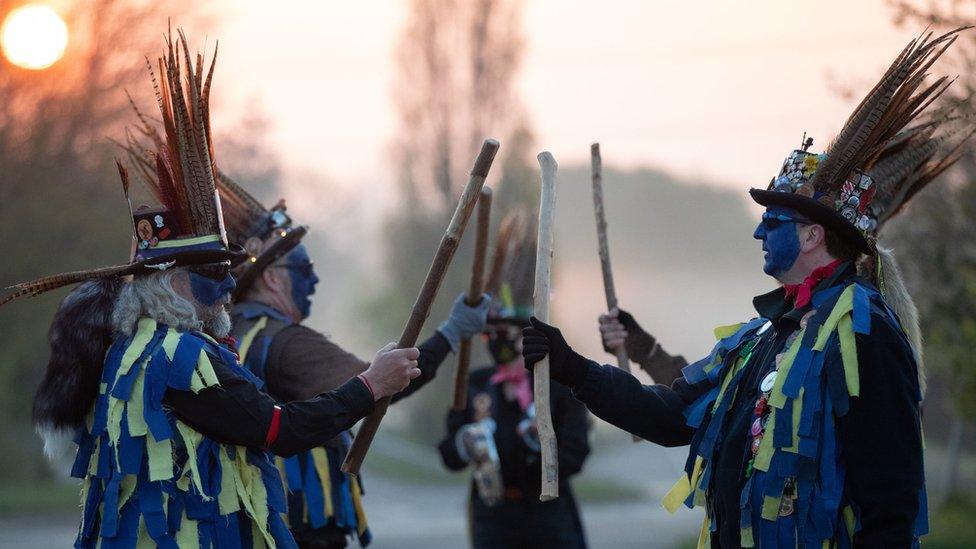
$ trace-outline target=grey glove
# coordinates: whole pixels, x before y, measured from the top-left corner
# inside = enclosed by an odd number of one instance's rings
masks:
[[[457,353],[461,341],[466,340],[482,332],[486,324],[487,316],[491,300],[489,294],[483,294],[481,300],[477,306],[471,307],[465,303],[465,294],[461,293],[455,300],[448,318],[440,324],[437,330],[447,339],[453,351]]]

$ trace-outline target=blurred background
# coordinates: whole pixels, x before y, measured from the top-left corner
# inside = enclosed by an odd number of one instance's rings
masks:
[[[976,22],[976,2],[823,1],[813,4],[776,1],[665,3],[619,0],[586,3],[551,0],[375,0],[371,2],[124,0],[0,1],[0,286],[42,275],[125,262],[131,231],[112,158],[131,118],[126,92],[149,113],[155,108],[145,60],[160,54],[167,21],[186,30],[191,46],[210,53],[219,39],[212,117],[219,166],[269,204],[284,196],[294,217],[314,230],[308,242],[321,279],[309,324],[365,358],[398,335],[482,138],[495,136],[503,145],[487,183],[495,189],[495,219],[518,203],[534,208],[538,193],[537,152],[549,149],[560,162],[552,317],[578,351],[611,362],[601,349],[595,319],[604,309],[589,181],[589,144],[601,142],[611,252],[620,302],[670,351],[696,360],[711,348],[713,327],[752,317],[751,297],[774,287],[761,270],[760,246],[750,237],[760,213],[744,191],[767,183],[806,131],[821,151],[857,102],[906,43],[929,25],[939,29]],[[976,163],[968,156],[889,229],[886,244],[896,248],[923,316],[930,386],[924,410],[933,530],[930,546],[976,545],[976,463],[972,419],[976,406],[976,226]],[[0,547],[62,547],[74,540],[78,487],[65,478],[66,465],[45,461],[30,422],[30,401],[47,362],[47,326],[65,290],[0,308]],[[446,473],[433,446],[443,436],[454,361],[450,358],[431,387],[392,409],[366,463],[366,504],[377,547],[464,547],[467,475]],[[680,473],[686,451],[660,449],[598,422],[591,457],[575,484],[592,547],[666,547],[686,545],[696,537],[701,515],[688,509],[670,517],[657,503]],[[968,112],[976,79],[976,32],[965,33],[938,70],[959,75],[954,94]],[[473,236],[467,236],[455,260],[425,332],[432,332],[468,279]]]

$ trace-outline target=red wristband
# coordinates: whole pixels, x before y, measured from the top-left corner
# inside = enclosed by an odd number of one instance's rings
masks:
[[[375,402],[376,399],[375,396],[375,393],[369,382],[365,377],[364,375],[360,374],[356,376],[362,380],[371,394],[371,396]]]
[[[264,446],[266,448],[268,448],[274,443],[278,436],[280,430],[281,408],[275,404],[271,420],[266,436]]]

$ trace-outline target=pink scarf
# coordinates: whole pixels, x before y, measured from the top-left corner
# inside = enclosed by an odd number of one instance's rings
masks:
[[[504,383],[508,384],[513,388],[520,407],[523,411],[527,410],[529,406],[533,401],[533,392],[529,381],[528,372],[524,366],[523,358],[519,357],[511,362],[498,366],[495,372],[490,379],[491,384],[497,384]]]

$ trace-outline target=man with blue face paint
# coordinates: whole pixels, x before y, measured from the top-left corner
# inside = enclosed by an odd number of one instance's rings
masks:
[[[206,88],[202,55],[195,68],[182,32],[158,60],[159,74],[153,77],[164,127],[182,130],[153,136],[152,149],[140,151],[136,161],[148,164],[139,174],[158,205],[130,208],[134,240],[128,264],[62,274],[20,284],[0,296],[0,306],[18,297],[32,296],[81,282],[61,303],[49,330],[51,351],[47,370],[34,399],[33,416],[38,432],[74,439],[78,450],[70,473],[81,481],[80,523],[75,548],[114,547],[296,547],[285,521],[286,495],[273,455],[291,456],[323,445],[372,412],[378,399],[395,395],[420,374],[418,348],[396,349],[393,343],[378,351],[368,369],[337,387],[302,400],[279,402],[261,390],[262,381],[242,367],[233,348],[226,340],[231,325],[227,308],[235,282],[229,271],[247,257],[241,247],[227,242],[214,176]],[[118,164],[126,199],[130,188],[129,171]]]
[[[686,469],[662,503],[668,508],[703,506],[706,516],[698,547],[913,547],[928,532],[920,414],[923,387],[917,313],[904,288],[890,251],[876,245],[879,231],[913,195],[958,158],[943,128],[947,115],[935,115],[920,123],[911,122],[941,87],[921,84],[930,62],[941,55],[956,32],[932,39],[931,33],[910,44],[857,109],[825,154],[808,152],[813,140],[803,137],[801,149],[792,152],[766,190],[751,189],[751,198],[767,208],[754,234],[765,252],[763,270],[783,286],[753,299],[758,318],[714,330],[719,343],[704,359],[689,365],[669,354],[623,310],[600,317],[600,330],[607,350],[625,349],[631,359],[646,367],[684,366],[681,376],[669,385],[645,385],[619,369],[590,361],[572,350],[558,329],[533,318],[523,332],[523,355],[528,368],[548,355],[551,378],[570,387],[591,412],[612,424],[662,446],[690,446]]]
[[[312,295],[319,280],[306,247],[300,242],[308,229],[293,224],[282,202],[266,211],[250,194],[223,176],[219,187],[230,239],[243,243],[250,257],[235,271],[237,282],[233,320],[233,332],[238,341],[242,364],[265,382],[269,394],[282,401],[300,400],[341,385],[366,370],[369,364],[343,349],[322,334],[301,323],[310,315]],[[361,479],[342,472],[340,468],[352,440],[351,432],[345,431],[325,445],[278,462],[285,473],[289,504],[289,525],[300,547],[345,548],[350,537],[355,537],[363,547],[370,543],[371,537],[363,507]],[[460,342],[480,333],[485,325],[489,303],[486,295],[477,307],[468,307],[461,294],[455,301],[450,315],[427,340],[419,345],[418,369],[422,372],[406,389],[393,397],[394,402],[408,396],[433,379],[439,366],[452,350],[457,350]]]

